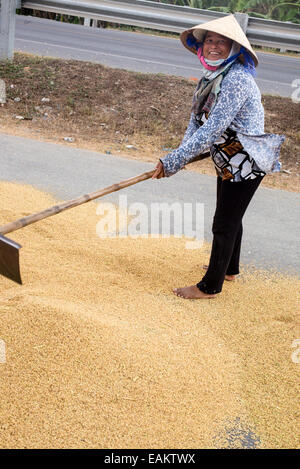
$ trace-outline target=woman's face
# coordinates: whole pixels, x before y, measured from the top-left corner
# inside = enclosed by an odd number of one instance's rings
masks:
[[[231,49],[232,43],[233,41],[219,34],[212,32],[207,32],[204,40],[203,49],[203,55],[205,59],[211,60],[226,59],[228,56]]]

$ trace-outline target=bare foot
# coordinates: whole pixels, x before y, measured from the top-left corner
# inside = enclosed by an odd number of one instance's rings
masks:
[[[174,289],[173,292],[176,295],[182,298],[189,299],[198,299],[213,298],[217,295],[215,294],[207,294],[198,289],[199,288],[195,285],[192,286]]]
[[[225,275],[225,280],[230,281],[234,281],[235,279],[235,275]],[[208,269],[208,265],[203,265],[203,269],[206,270]]]

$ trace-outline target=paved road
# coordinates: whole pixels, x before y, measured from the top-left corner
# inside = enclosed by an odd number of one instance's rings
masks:
[[[33,53],[39,55],[75,59],[102,63],[108,66],[143,72],[171,74],[188,78],[192,76],[200,78],[200,74],[197,57],[185,50],[179,40],[151,35],[113,30],[87,27],[57,22],[49,20],[24,16],[17,16],[15,42],[15,50]],[[257,82],[262,92],[289,97],[294,90],[291,84],[296,78],[300,78],[300,59],[291,57],[264,53],[258,53],[260,64],[257,70],[258,72]]]
[[[0,162],[2,180],[15,181],[30,184],[40,189],[51,193],[59,198],[66,200],[103,187],[136,175],[153,168],[151,164],[74,148],[56,144],[39,142],[34,140],[0,134],[1,147]],[[299,222],[300,216],[300,194],[260,187],[249,207],[244,219],[245,232],[243,242],[242,262],[251,263],[261,267],[273,267],[283,271],[300,272],[299,240],[300,236]],[[119,195],[127,195],[128,203],[141,202],[147,204],[150,213],[150,203],[163,201],[171,205],[175,202],[184,203],[204,203],[205,240],[211,241],[211,225],[215,202],[215,191],[216,179],[212,176],[201,175],[188,171],[181,171],[172,177],[159,180],[149,180],[105,197],[100,200],[119,202]]]

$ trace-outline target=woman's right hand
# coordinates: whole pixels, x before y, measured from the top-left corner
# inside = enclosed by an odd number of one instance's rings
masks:
[[[164,168],[162,162],[159,160],[155,168],[155,171],[152,177],[152,179],[156,179],[155,178],[159,179],[163,177],[165,177],[164,172]]]

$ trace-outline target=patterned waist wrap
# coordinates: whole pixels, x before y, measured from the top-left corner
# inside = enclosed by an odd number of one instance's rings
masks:
[[[255,162],[245,150],[239,140],[235,131],[228,128],[222,135],[217,143],[213,144],[210,148],[211,156],[217,173],[223,180],[240,181],[254,179],[258,176],[264,176],[266,173],[259,168]],[[193,97],[192,110],[199,125],[200,126],[204,124],[208,117],[210,112],[216,103],[217,97],[221,87],[221,83],[228,70],[227,68],[212,81],[203,78],[200,80]]]

